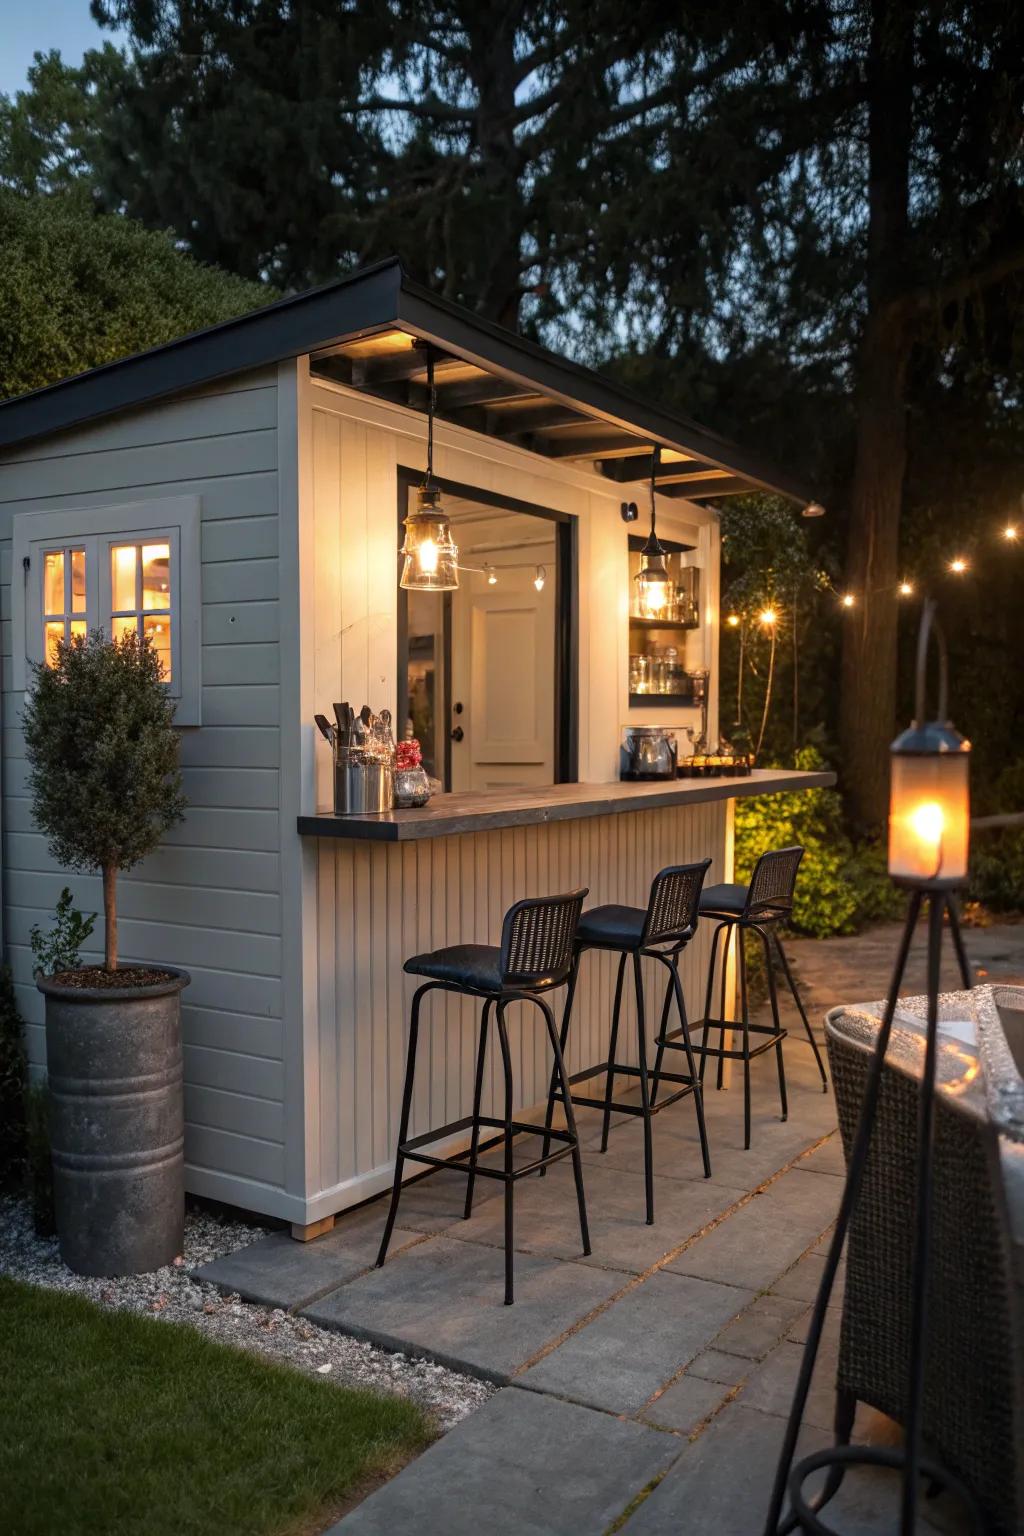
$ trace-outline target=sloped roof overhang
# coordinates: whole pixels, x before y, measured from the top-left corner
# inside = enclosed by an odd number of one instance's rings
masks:
[[[313,372],[418,410],[426,410],[426,345],[433,353],[438,415],[562,462],[590,462],[615,481],[648,477],[653,444],[661,447],[658,486],[666,494],[701,500],[755,490],[775,492],[800,503],[810,499],[808,491],[793,478],[710,429],[642,399],[609,380],[449,302],[410,280],[397,260],[388,260],[332,283],[0,404],[0,451],[244,373],[309,353]]]

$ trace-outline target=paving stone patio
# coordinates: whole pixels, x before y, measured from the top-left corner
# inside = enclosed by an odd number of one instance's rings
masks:
[[[808,1045],[793,1034],[785,1045],[791,1117],[780,1122],[775,1071],[767,1056],[754,1064],[753,1147],[743,1151],[740,1085],[706,1094],[713,1177],[704,1179],[691,1104],[683,1100],[655,1120],[655,1225],[643,1220],[642,1128],[635,1118],[614,1120],[609,1152],[600,1154],[600,1115],[580,1114],[593,1254],[583,1259],[568,1163],[516,1185],[516,1305],[502,1306],[503,1228],[501,1186],[483,1179],[471,1220],[462,1221],[463,1177],[438,1173],[407,1188],[387,1265],[372,1268],[386,1207],[381,1200],[344,1218],[330,1235],[303,1246],[278,1233],[199,1271],[218,1285],[391,1348],[431,1358],[504,1384],[503,1390],[339,1523],[339,1536],[414,1529],[422,1536],[476,1532],[482,1523],[496,1536],[602,1536],[613,1527],[633,1536],[710,1532],[725,1536],[757,1536],[844,1173],[831,1093],[822,1094]],[[897,931],[888,924],[859,939],[793,943],[791,951],[815,1020],[842,997],[869,999],[883,994]],[[845,1536],[887,1536],[895,1527],[896,1480],[882,1474],[853,1478],[832,1507]],[[995,979],[1024,977],[1024,927],[967,931],[971,962]],[[839,1295],[827,1327],[803,1429],[807,1446],[825,1443],[831,1422]],[[924,1513],[921,1532],[958,1531],[954,1514],[938,1499]],[[882,1416],[862,1410],[856,1434],[885,1442],[898,1432]]]

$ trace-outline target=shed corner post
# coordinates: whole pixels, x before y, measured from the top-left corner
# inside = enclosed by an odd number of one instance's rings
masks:
[[[282,974],[285,1125],[285,1187],[294,1211],[293,1234],[308,1236],[308,1204],[320,1188],[318,1029],[316,946],[317,844],[297,834],[297,817],[315,810],[315,772],[312,716],[313,614],[312,590],[315,565],[312,506],[312,413],[309,357],[304,355],[278,364],[277,382],[278,506],[280,587],[279,612],[281,666],[279,835],[281,875]]]

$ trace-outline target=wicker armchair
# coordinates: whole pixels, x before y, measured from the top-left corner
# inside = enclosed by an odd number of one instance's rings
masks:
[[[924,1437],[937,1458],[972,1489],[994,1534],[1017,1536],[1024,1530],[1024,988],[981,987],[970,993],[950,993],[941,998],[935,1131],[934,1198],[928,1309],[929,1350],[925,1374]],[[923,1059],[925,998],[902,1000],[893,1027],[861,1198],[850,1229],[837,1384],[848,1405],[856,1398],[901,1421],[906,1374],[919,1078]],[[849,1153],[883,1004],[835,1008],[825,1021],[843,1144]]]

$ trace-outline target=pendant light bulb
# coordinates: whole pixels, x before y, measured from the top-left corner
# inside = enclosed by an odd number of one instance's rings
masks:
[[[427,350],[428,405],[427,467],[424,482],[417,490],[417,506],[404,520],[405,535],[401,553],[404,558],[400,586],[407,590],[450,592],[458,588],[458,550],[453,537],[450,521],[441,503],[439,490],[433,483],[433,431],[436,406],[433,350]]]
[[[651,528],[649,536],[641,552],[640,568],[635,578],[637,594],[637,610],[640,617],[651,619],[662,619],[669,616],[675,593],[674,584],[666,566],[665,551],[657,538],[655,489],[657,472],[660,459],[660,447],[656,444],[652,450],[650,493]]]
[[[533,583],[536,590],[539,594],[543,590],[546,580],[546,571],[543,565],[537,565],[536,572]]]

